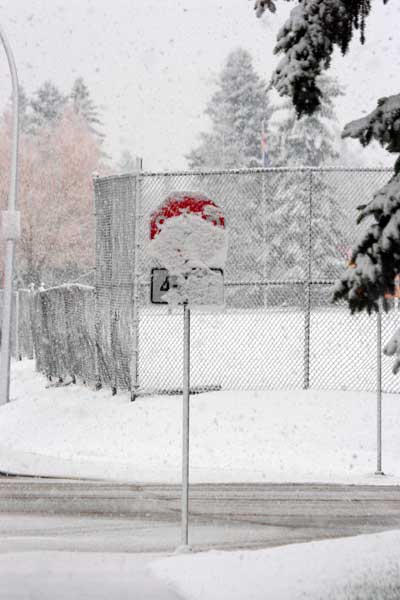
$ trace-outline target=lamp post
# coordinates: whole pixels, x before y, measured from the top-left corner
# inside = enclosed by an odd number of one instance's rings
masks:
[[[0,405],[7,403],[9,400],[10,378],[11,336],[14,260],[16,243],[20,236],[20,214],[17,210],[17,180],[19,133],[19,93],[17,72],[13,54],[7,39],[0,26],[0,38],[6,54],[12,81],[12,136],[10,182],[8,201],[8,209],[2,211],[1,236],[5,243],[5,267],[2,323],[1,338],[0,369]]]

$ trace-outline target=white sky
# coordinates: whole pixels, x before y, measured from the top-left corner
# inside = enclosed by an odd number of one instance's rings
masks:
[[[107,151],[117,160],[123,147],[143,157],[145,169],[169,169],[186,167],[184,156],[196,142],[198,133],[207,127],[207,120],[202,114],[213,89],[213,82],[229,52],[239,46],[251,51],[258,73],[268,79],[277,60],[272,54],[276,32],[294,3],[278,2],[278,14],[260,20],[255,17],[251,0],[0,0],[0,21],[8,36],[15,54],[21,83],[30,94],[46,79],[51,79],[63,92],[68,92],[75,78],[81,74],[88,84],[94,100],[102,109]],[[331,70],[346,87],[346,97],[336,103],[341,124],[373,109],[377,97],[400,91],[400,8],[397,0],[392,0],[385,6],[378,0],[374,0],[374,14],[369,20],[366,46],[361,48],[357,39],[353,40],[351,53],[345,59],[336,56]],[[6,60],[1,52],[0,61],[0,106],[4,105],[9,95],[9,80]],[[370,151],[369,162],[375,158]]]

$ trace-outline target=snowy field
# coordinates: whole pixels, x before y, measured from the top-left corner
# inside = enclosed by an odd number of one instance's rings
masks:
[[[203,313],[193,309],[191,321],[191,346],[192,368],[191,378],[193,386],[221,386],[224,390],[263,389],[294,389],[303,387],[305,368],[305,312],[291,308],[269,309],[263,310],[230,309],[225,312]],[[319,308],[312,311],[310,322],[310,386],[315,389],[362,390],[376,390],[377,344],[377,324],[375,315],[351,315],[347,309]],[[146,390],[176,388],[182,388],[182,346],[183,324],[182,310],[178,309],[169,314],[167,308],[155,307],[141,310],[140,318],[139,363],[139,375],[141,387]],[[400,393],[400,379],[391,373],[393,358],[382,356],[383,390]],[[400,324],[400,311],[393,310],[382,316],[382,344],[386,343]]]
[[[191,458],[190,477],[192,482],[289,482],[400,483],[400,403],[396,394],[383,395],[383,467],[388,476],[384,478],[375,477],[376,401],[374,393],[342,391],[290,391],[236,392],[212,392],[193,396],[191,402]],[[94,391],[87,387],[78,385],[46,388],[46,379],[34,372],[33,361],[25,361],[12,364],[11,402],[0,409],[0,470],[21,474],[98,478],[125,481],[158,482],[180,482],[182,400],[180,396],[145,396],[132,403],[126,393],[111,397],[109,390]]]

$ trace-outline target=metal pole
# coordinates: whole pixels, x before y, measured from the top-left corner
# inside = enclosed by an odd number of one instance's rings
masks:
[[[131,384],[131,401],[135,400],[137,396],[139,387],[139,271],[140,263],[139,259],[140,249],[140,233],[141,203],[140,174],[143,168],[143,162],[141,158],[136,158],[135,189],[134,240],[134,254],[133,277],[133,291],[132,314],[132,355],[130,368]]]
[[[307,267],[305,291],[306,296],[305,301],[305,328],[304,351],[304,378],[303,389],[309,389],[310,385],[310,340],[311,318],[311,283],[312,241],[312,170],[309,173],[309,190],[308,213],[308,229],[307,252]]]
[[[93,175],[93,183],[95,192],[94,197],[95,238],[95,299],[94,332],[95,340],[94,359],[95,381],[95,389],[99,391],[102,387],[102,380],[100,372],[100,354],[101,332],[100,302],[99,301],[99,284],[100,264],[99,237],[99,212],[101,215],[101,220],[103,220],[104,208],[103,201],[100,208],[98,198],[101,193],[101,189],[98,184],[98,174]]]
[[[22,360],[20,348],[19,329],[20,322],[19,324],[20,308],[20,293],[17,289],[14,294],[15,304],[14,303],[15,317],[14,321],[15,331],[15,352],[14,357],[18,360]]]
[[[4,303],[3,307],[0,364],[0,405],[9,402],[10,378],[11,334],[12,314],[13,276],[15,250],[16,242],[19,237],[19,212],[17,212],[17,183],[18,161],[19,129],[19,93],[17,72],[13,54],[3,31],[0,27],[0,39],[6,53],[12,81],[12,137],[10,183],[8,202],[8,211],[2,211],[2,236],[6,243],[4,289]]]
[[[377,314],[377,462],[376,475],[384,475],[382,468],[382,319],[381,308],[380,305]]]
[[[183,427],[182,438],[183,442],[182,447],[182,515],[181,538],[181,542],[180,551],[186,551],[190,550],[188,543],[188,519],[189,513],[188,509],[189,495],[189,438],[190,416],[190,309],[187,304],[184,304],[184,332],[183,363],[183,418],[182,429]]]
[[[262,194],[263,216],[263,276],[264,282],[267,278],[267,214],[266,197],[265,172],[262,172]],[[262,167],[266,168],[267,164],[266,158],[265,135],[265,119],[262,119],[261,124],[262,155]],[[264,308],[267,308],[268,287],[264,285],[263,294]]]
[[[267,225],[266,195],[265,184],[265,173],[262,173],[262,195],[263,217],[263,252],[262,256],[263,264],[263,281],[267,280]],[[263,298],[264,310],[267,306],[268,286],[263,286]]]

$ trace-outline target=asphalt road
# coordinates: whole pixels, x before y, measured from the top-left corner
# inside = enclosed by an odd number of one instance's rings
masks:
[[[129,552],[173,551],[180,543],[180,487],[175,485],[150,485],[21,478],[0,478],[0,552],[18,550],[65,550]],[[199,484],[190,487],[190,543],[194,549],[265,547],[400,528],[400,486],[366,486],[306,484]]]

